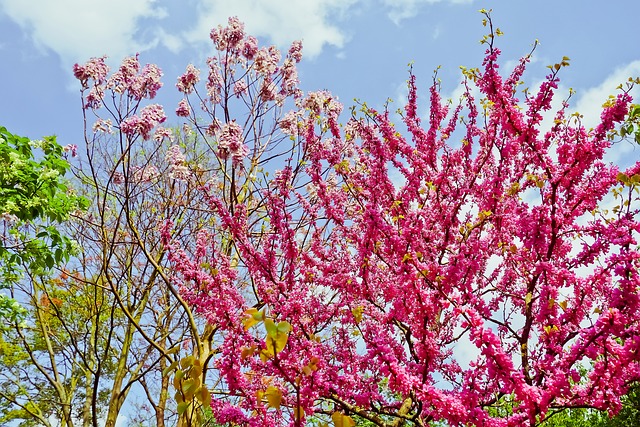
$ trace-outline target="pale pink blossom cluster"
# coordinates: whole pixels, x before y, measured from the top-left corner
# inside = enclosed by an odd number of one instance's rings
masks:
[[[189,117],[191,113],[191,109],[188,100],[183,98],[178,104],[178,106],[175,111],[177,116],[182,117]]]
[[[146,165],[144,166],[137,166],[132,169],[132,173],[134,182],[141,183],[147,183],[155,181],[156,179],[160,177],[160,172],[155,166],[151,165]]]
[[[276,100],[278,96],[278,89],[275,83],[269,78],[265,78],[262,82],[260,87],[259,96],[263,102],[267,102]]]
[[[118,70],[107,79],[109,69],[105,61],[105,57],[91,59],[84,65],[75,64],[73,68],[74,76],[81,81],[83,89],[90,89],[88,94],[84,98],[84,108],[98,109],[102,107],[105,90],[110,90],[119,94],[125,94],[135,100],[140,100],[144,98],[153,99],[162,85],[161,79],[162,75],[160,68],[153,64],[147,64],[141,68],[138,59],[138,54],[124,59]],[[88,83],[92,80],[93,84]]]
[[[305,108],[318,115],[322,112],[327,112],[332,117],[338,118],[343,108],[342,104],[335,99],[329,91],[316,91],[314,92],[309,92],[307,95],[299,104],[301,108]]]
[[[104,92],[104,85],[94,85],[89,91],[85,98],[85,102],[84,107],[86,109],[98,109],[103,106]]]
[[[186,158],[179,145],[172,145],[167,151],[165,158],[169,166],[169,175],[173,180],[188,182],[192,180],[193,176],[186,164]]]
[[[219,157],[225,159],[231,156],[233,163],[238,164],[242,162],[249,152],[248,148],[244,143],[243,132],[242,127],[238,124],[234,120],[223,125],[218,137],[218,153]]]
[[[214,58],[208,58],[207,63],[209,67],[209,71],[208,78],[206,84],[207,93],[210,99],[213,104],[219,103],[221,99],[222,88],[224,83],[223,78],[220,72],[220,66],[218,65],[218,61]]]
[[[299,82],[297,71],[297,67],[292,59],[287,58],[283,63],[282,67],[280,71],[282,76],[282,81],[281,85],[283,94],[289,95],[290,94],[294,94],[298,86]]]
[[[222,128],[222,124],[218,118],[214,117],[211,122],[207,127],[206,131],[205,131],[207,135],[212,137],[216,137],[221,130]]]
[[[174,137],[172,130],[168,128],[161,126],[157,126],[154,132],[153,139],[155,142],[160,143],[164,140],[173,141]]]
[[[156,95],[158,91],[162,86],[161,78],[163,75],[161,69],[154,64],[146,64],[142,69],[135,85],[130,88],[135,100],[144,98],[153,99]]]
[[[171,165],[183,164],[186,162],[186,158],[179,145],[172,145],[167,151],[165,158],[167,162]]]
[[[104,95],[104,85],[106,81],[109,69],[105,62],[106,56],[98,58],[91,58],[85,65],[74,64],[73,69],[74,76],[80,81],[83,90],[89,89],[89,93],[85,97],[83,105],[85,109],[97,109],[102,107],[102,102]],[[88,82],[92,80],[92,85]]]
[[[14,224],[14,223],[18,222],[19,218],[15,215],[8,212],[3,212],[0,216],[2,219],[4,221],[10,224]]]
[[[75,144],[68,144],[63,147],[63,151],[66,153],[70,153],[72,158],[77,156],[77,152],[78,146]]]
[[[146,64],[141,69],[137,53],[135,56],[125,58],[118,70],[109,79],[107,83],[106,88],[120,94],[128,93],[133,99],[138,100],[145,98],[151,99],[155,97],[158,91],[162,86],[161,78],[163,74],[161,70],[154,64]]]
[[[193,65],[189,64],[186,69],[185,73],[178,77],[178,82],[177,80],[176,86],[181,93],[188,94],[192,93],[196,85],[199,81],[200,70]]]
[[[109,134],[113,133],[113,127],[112,120],[110,119],[106,119],[98,118],[92,127],[93,132],[95,133],[99,132]]]
[[[299,63],[302,59],[302,41],[298,40],[295,40],[290,47],[288,52],[288,56],[297,63]]]
[[[107,74],[108,76],[109,68],[105,63],[106,56],[98,57],[91,58],[85,65],[74,64],[73,69],[74,76],[80,81],[83,88],[85,89],[89,88],[89,80],[93,80],[95,85],[101,85],[106,82]]]
[[[254,68],[257,73],[264,76],[271,76],[277,71],[278,67],[281,57],[280,51],[274,46],[270,46],[268,47],[264,47],[259,49],[255,57],[253,65]]]
[[[242,47],[242,43],[245,37],[244,28],[244,23],[240,21],[237,17],[230,17],[228,20],[228,25],[224,27],[220,25],[211,31],[210,36],[217,50],[222,51],[228,50],[232,51],[236,51]]]
[[[122,62],[119,68],[109,79],[107,83],[107,87],[117,93],[123,94],[133,85],[140,69],[139,57],[138,53],[134,56],[125,57]]]
[[[118,171],[114,171],[112,174],[111,179],[113,183],[117,185],[121,185],[124,184],[125,180],[125,177],[123,173]]]
[[[258,43],[257,39],[253,36],[247,36],[243,43],[240,54],[249,61],[254,59],[258,51]]]
[[[239,80],[234,83],[233,90],[234,95],[239,98],[242,96],[247,94],[248,90],[248,85],[246,81],[244,80]]]
[[[294,137],[296,137],[299,135],[299,126],[301,125],[300,121],[302,114],[298,111],[290,111],[284,115],[284,117],[277,123],[284,134]]]
[[[128,117],[123,120],[120,125],[120,130],[130,138],[140,135],[144,140],[148,140],[154,127],[164,122],[166,119],[162,106],[158,104],[152,104],[144,107],[140,112],[140,116],[134,115]]]

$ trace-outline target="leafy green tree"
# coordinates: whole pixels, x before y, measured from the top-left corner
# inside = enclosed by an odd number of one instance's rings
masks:
[[[566,410],[550,415],[542,425],[546,427],[635,427],[640,425],[640,384],[636,384],[631,387],[629,391],[625,396],[621,398],[622,408],[616,415],[612,417],[605,411],[601,411],[589,408],[582,408]]]
[[[27,269],[36,274],[41,274],[67,259],[73,250],[72,241],[60,232],[57,225],[67,220],[71,212],[86,207],[86,200],[75,195],[63,178],[70,166],[66,159],[69,154],[75,155],[75,146],[63,147],[57,143],[55,135],[36,141],[10,133],[5,127],[0,127],[0,288],[8,289],[11,283],[19,281]],[[25,312],[16,301],[7,294],[0,294],[0,317],[7,319],[14,319]]]

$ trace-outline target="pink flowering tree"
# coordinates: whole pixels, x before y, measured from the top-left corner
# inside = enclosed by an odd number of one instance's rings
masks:
[[[615,412],[630,384],[640,379],[639,262],[640,161],[623,171],[603,160],[614,135],[633,109],[629,86],[604,104],[599,125],[586,130],[565,101],[557,111],[551,111],[560,72],[567,60],[555,65],[541,86],[517,98],[528,55],[512,71],[500,74],[494,28],[487,14],[486,55],[481,68],[464,70],[463,95],[455,104],[442,99],[436,79],[429,89],[427,122],[422,124],[415,76],[410,75],[408,100],[396,129],[392,112],[365,107],[341,121],[342,105],[327,92],[300,93],[295,65],[301,58],[301,43],[294,43],[283,59],[275,47],[260,47],[236,18],[210,32],[216,54],[207,60],[206,75],[190,64],[176,85],[184,97],[175,109],[209,151],[208,163],[194,169],[178,146],[169,148],[166,166],[183,180],[185,191],[200,191],[190,229],[183,229],[184,218],[157,214],[170,265],[168,283],[207,325],[208,351],[195,351],[168,366],[163,374],[172,378],[181,425],[193,425],[200,407],[210,405],[213,419],[221,425],[276,426],[328,425],[353,426],[356,418],[380,426],[419,425],[534,426],[567,407],[591,407]],[[117,132],[125,140],[146,139],[156,134],[164,116],[158,107],[149,106],[119,122]],[[77,68],[79,80],[95,82],[86,103],[103,102],[104,75]],[[143,94],[147,84],[136,84],[125,90]]]
[[[213,398],[210,404],[217,422],[232,425],[272,426],[332,423],[336,426],[352,425],[355,416],[381,426],[420,425],[442,420],[452,425],[497,426],[533,426],[565,407],[591,407],[616,411],[628,386],[640,378],[638,208],[640,162],[623,171],[602,160],[611,143],[609,136],[627,116],[631,103],[628,86],[603,106],[600,124],[586,130],[564,101],[559,111],[550,111],[564,60],[555,66],[540,87],[516,98],[529,55],[505,76],[499,72],[499,50],[494,43],[495,33],[487,16],[486,56],[480,69],[464,70],[463,95],[456,105],[442,99],[435,81],[429,90],[427,123],[421,122],[415,76],[410,75],[408,102],[401,115],[403,128],[395,128],[390,111],[365,107],[340,125],[341,105],[325,91],[294,98],[299,108],[277,120],[279,129],[257,125],[265,108],[252,107],[262,101],[276,109],[287,94],[287,61],[280,67],[272,50],[255,50],[253,40],[241,33],[238,23],[211,33],[221,57],[210,62],[207,95],[196,98],[214,120],[202,125],[191,111],[191,97],[180,104],[179,113],[190,116],[197,128],[206,128],[221,164],[216,184],[203,186],[207,209],[219,217],[215,226],[203,228],[189,247],[176,243],[168,221],[163,232],[173,265],[175,281],[186,300],[216,328],[218,348],[210,364]],[[246,100],[243,121],[230,119],[228,103],[234,95]],[[196,92],[197,73],[189,68],[178,84],[185,95]],[[542,117],[551,113],[554,120],[548,126]]]

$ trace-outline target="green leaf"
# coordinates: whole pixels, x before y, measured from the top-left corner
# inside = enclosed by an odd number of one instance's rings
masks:
[[[180,415],[182,415],[188,408],[190,404],[190,402],[179,402],[177,406],[177,413]]]
[[[172,371],[176,368],[179,362],[177,359],[176,361],[172,362],[169,366],[165,367],[162,373],[163,378],[164,377],[166,376]]]

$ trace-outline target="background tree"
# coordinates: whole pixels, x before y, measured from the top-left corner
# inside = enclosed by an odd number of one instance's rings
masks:
[[[75,234],[80,239],[85,258],[80,262],[84,277],[96,277],[89,286],[100,286],[108,289],[113,298],[113,307],[122,314],[124,330],[111,328],[117,337],[121,332],[131,339],[121,338],[116,350],[121,363],[145,356],[142,371],[135,375],[129,370],[116,370],[109,385],[113,395],[107,403],[107,425],[113,424],[131,388],[137,386],[142,388],[155,414],[156,426],[166,422],[172,413],[177,414],[178,425],[191,425],[206,422],[210,397],[208,384],[215,384],[218,378],[207,378],[207,372],[215,372],[209,365],[215,352],[216,326],[196,318],[166,271],[165,247],[160,244],[158,225],[165,218],[177,218],[176,239],[186,236],[185,245],[202,227],[215,225],[213,213],[198,209],[206,203],[198,188],[204,186],[219,188],[229,185],[234,188],[233,203],[239,198],[253,199],[248,183],[253,179],[244,171],[236,171],[235,164],[246,148],[232,140],[226,150],[226,160],[210,154],[214,136],[221,130],[209,123],[203,127],[196,118],[193,125],[177,132],[159,126],[165,119],[163,109],[155,104],[145,105],[145,101],[154,97],[159,85],[160,70],[152,65],[140,66],[137,57],[126,58],[118,70],[110,75],[103,58],[95,58],[84,65],[77,65],[73,71],[83,86],[87,159],[77,173],[95,209],[88,213]],[[208,95],[225,100],[226,109],[218,114],[232,115],[232,103],[250,112],[247,119],[256,138],[267,140],[276,128],[285,98],[297,95],[295,64],[299,59],[299,43],[294,46],[280,71],[280,53],[273,47],[258,49],[256,38],[248,38],[242,47],[245,62],[232,64],[223,38],[242,31],[237,20],[231,20],[229,28],[218,28],[217,57],[208,60],[209,74]],[[190,94],[199,72],[192,65],[177,83],[179,90]],[[255,159],[273,149],[280,140],[271,140],[261,145]],[[177,116],[189,116],[191,108],[186,99],[178,105]],[[238,71],[235,78],[223,73],[221,64],[235,65]],[[224,173],[228,175],[223,182],[215,179]],[[204,106],[216,107],[202,98]],[[221,86],[223,81],[234,85]]]
[[[148,399],[147,425],[160,426],[176,417],[176,405],[171,396],[169,377],[161,375],[164,368],[187,353],[205,351],[209,328],[201,321],[195,321],[189,308],[164,279],[164,253],[156,227],[157,215],[185,216],[185,231],[192,223],[188,214],[194,193],[190,195],[179,173],[197,169],[196,140],[188,134],[183,140],[176,131],[173,153],[180,154],[179,144],[190,147],[189,158],[177,163],[175,158],[164,159],[175,132],[168,129],[158,129],[155,149],[145,151],[148,141],[119,134],[119,138],[107,132],[107,119],[86,130],[85,153],[80,164],[73,168],[78,190],[92,205],[87,211],[75,217],[61,229],[74,237],[80,250],[54,277],[42,277],[33,269],[27,269],[29,278],[12,288],[12,292],[24,303],[27,310],[25,322],[13,321],[4,342],[3,362],[7,367],[0,375],[13,405],[22,408],[7,412],[7,417],[24,420],[24,425],[57,423],[67,426],[80,424],[84,426],[113,425],[124,409],[131,390],[137,388],[139,397]],[[154,67],[141,67],[135,57],[125,59],[121,67],[108,78],[113,111],[113,123],[119,127],[123,120],[142,111],[143,116],[158,106],[146,108],[143,101],[154,96],[160,85],[160,70]],[[87,113],[91,112],[94,93],[88,90],[82,94]],[[147,87],[148,91],[142,93],[140,87],[122,90],[125,83]],[[108,68],[99,68],[107,81]]]

